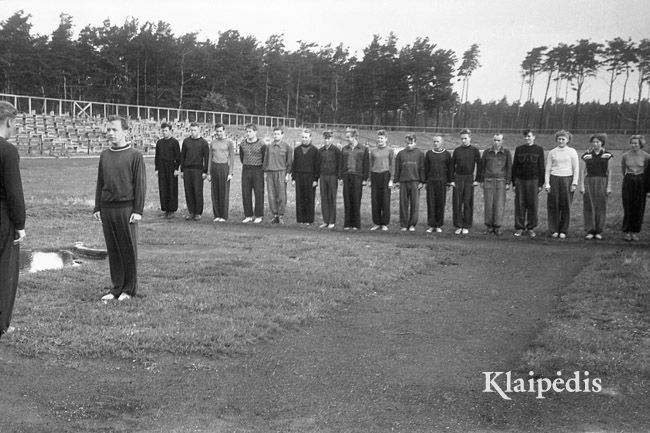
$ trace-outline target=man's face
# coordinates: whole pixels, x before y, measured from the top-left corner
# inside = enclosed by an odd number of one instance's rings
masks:
[[[471,137],[468,135],[470,134],[462,134],[460,137],[462,147],[463,146],[469,146],[471,142]]]
[[[251,141],[255,141],[255,140],[257,137],[257,133],[254,129],[250,128],[247,128],[245,132],[247,140]]]
[[[122,147],[126,142],[126,131],[122,129],[122,123],[118,120],[114,120],[107,123],[106,132],[109,142],[114,145],[118,147]]]
[[[225,131],[223,127],[220,127],[215,130],[217,138],[219,139],[223,139],[225,136]]]
[[[301,138],[301,143],[304,145],[306,145],[310,143],[311,142],[311,138],[310,134],[306,133],[302,133]]]
[[[283,136],[283,132],[279,130],[274,130],[273,133],[273,140],[276,142],[278,142],[282,140]]]
[[[332,137],[326,137],[324,138],[325,144],[326,146],[330,146],[332,143]]]
[[[355,139],[350,132],[346,132],[346,133],[345,137],[347,142],[351,145],[354,146],[356,140]]]
[[[437,137],[433,139],[433,143],[434,149],[440,149],[442,146],[442,139],[438,137]]]
[[[165,127],[161,129],[161,133],[162,132],[164,138],[167,139],[171,137],[171,132],[170,128],[166,127]]]
[[[6,139],[8,139],[12,137],[12,136],[16,134],[17,127],[15,118],[10,118],[12,119],[6,119],[7,135]]]
[[[527,144],[530,145],[534,144],[535,139],[535,135],[531,132],[528,133],[528,134],[524,136],[524,138]]]
[[[413,140],[407,140],[406,143],[406,145],[408,149],[412,149],[416,146],[416,142]]]
[[[378,147],[382,148],[386,146],[387,142],[387,140],[386,136],[382,135],[379,135],[377,139],[377,143]]]
[[[496,148],[500,147],[502,143],[503,139],[501,136],[494,136],[493,141],[493,147]]]
[[[190,127],[190,133],[191,137],[195,139],[199,138],[199,127],[197,126],[194,126]]]

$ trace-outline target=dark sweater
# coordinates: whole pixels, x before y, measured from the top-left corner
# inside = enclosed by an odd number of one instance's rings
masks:
[[[538,187],[544,186],[545,164],[544,150],[539,146],[534,144],[530,145],[525,144],[517,147],[513,156],[512,173],[512,182],[515,183],[517,179],[528,180],[538,179]]]
[[[341,152],[337,146],[331,144],[327,149],[325,145],[319,149],[319,159],[320,163],[319,172],[322,177],[327,175],[331,176],[333,175],[338,177],[340,170],[341,156]]]
[[[133,206],[133,213],[143,214],[146,190],[146,176],[144,160],[142,154],[131,147],[131,146],[117,150],[111,148],[103,151],[100,157],[98,171],[95,199],[94,213],[99,211],[101,207],[116,207]]]
[[[367,181],[369,177],[369,152],[367,147],[359,144],[354,148],[349,144],[342,148],[341,152],[340,177],[346,174],[361,176],[363,181]]]
[[[446,150],[442,150],[440,153],[433,150],[428,150],[425,156],[425,177],[427,181],[444,181],[450,184],[452,177],[452,161],[450,152]]]
[[[308,173],[313,174],[314,180],[318,180],[319,176],[319,153],[317,148],[311,144],[307,146],[300,145],[294,149],[293,158],[293,165],[291,170],[292,178],[294,181],[297,173]]]
[[[162,163],[173,163],[174,169],[178,169],[180,164],[181,154],[179,143],[173,136],[168,139],[163,138],[157,141],[155,153],[155,170],[158,171],[161,169]]]
[[[475,171],[479,171],[481,156],[479,150],[470,144],[469,146],[460,146],[453,151],[452,160],[452,181],[455,181],[455,175],[474,175]]]
[[[423,183],[425,182],[425,167],[424,155],[420,149],[414,148],[413,149],[405,148],[398,153],[395,160],[395,169],[394,182],[404,182],[415,181]]]
[[[588,151],[583,154],[581,158],[585,163],[586,177],[607,177],[608,173],[608,164],[613,155],[603,149],[601,149],[600,153],[597,154],[591,151]]]
[[[15,230],[23,230],[25,227],[26,214],[22,184],[19,166],[19,155],[16,147],[9,143],[4,139],[0,137],[0,201],[6,206],[9,217],[13,224]]]
[[[180,167],[181,171],[188,169],[200,169],[204,173],[208,173],[209,163],[209,146],[207,142],[204,138],[200,137],[196,139],[189,137],[184,139],[181,151],[181,156]]]

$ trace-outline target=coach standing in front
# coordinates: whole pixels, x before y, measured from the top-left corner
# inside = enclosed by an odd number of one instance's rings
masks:
[[[25,224],[26,216],[24,199],[19,166],[19,157],[17,149],[7,141],[13,134],[15,130],[15,119],[17,115],[17,111],[14,106],[5,101],[0,101],[0,336],[13,330],[10,324],[17,288],[19,273],[19,247],[25,236]]]
[[[208,177],[209,159],[209,145],[205,139],[201,137],[198,124],[194,122],[190,124],[190,136],[183,141],[181,152],[181,161],[180,168],[183,179],[188,213],[185,219],[197,221],[201,219],[204,205],[203,192],[203,181]]]
[[[146,184],[145,164],[142,153],[134,149],[125,139],[129,126],[126,119],[116,116],[108,117],[107,135],[112,147],[103,151],[99,161],[94,210],[94,218],[101,221],[108,254],[112,286],[107,294],[101,298],[105,302],[117,299],[121,301],[127,300],[136,295],[137,289],[137,224],[141,219],[145,202]]]

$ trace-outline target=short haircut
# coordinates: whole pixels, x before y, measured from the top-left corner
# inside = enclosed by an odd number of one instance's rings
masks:
[[[168,128],[170,130],[172,130],[173,129],[171,124],[166,122],[162,122],[164,123],[161,123],[160,127],[161,129]]]
[[[525,129],[526,130],[523,130],[522,134],[525,138],[528,134],[532,134],[535,135],[535,131],[531,129]]]
[[[310,129],[306,128],[302,130],[303,135],[304,134],[307,134],[311,136],[312,133]]]
[[[346,133],[350,133],[351,137],[357,138],[356,137],[358,136],[358,132],[357,129],[353,128],[348,128],[346,131]]]
[[[471,135],[471,130],[467,128],[465,128],[460,130],[459,135],[468,134],[466,135]]]
[[[256,131],[258,130],[257,125],[256,125],[252,123],[249,123],[245,125],[245,129],[250,129],[254,131]]]
[[[407,142],[411,143],[415,143],[416,141],[416,135],[414,134],[407,134],[406,137],[405,136]]]
[[[377,135],[380,136],[384,136],[385,138],[386,134],[386,131],[383,129],[381,129],[377,131]]]
[[[442,142],[443,140],[442,136],[438,135],[436,135],[432,137],[432,139],[434,142],[437,138],[438,139]]]
[[[216,123],[215,126],[215,130],[221,128],[223,128],[225,132],[225,125],[222,123]]]
[[[277,126],[273,128],[273,132],[278,131],[282,133],[283,135],[284,133],[284,131],[282,127],[278,126]]]
[[[558,131],[555,134],[555,141],[556,139],[556,142],[559,137],[563,136],[567,138],[567,142],[570,143],[572,139],[572,134],[569,132],[563,129]]]
[[[497,137],[501,139],[502,141],[503,139],[503,134],[502,134],[498,132],[494,134],[493,137],[493,138],[497,138]]]
[[[605,146],[607,139],[607,134],[605,133],[595,133],[597,134],[593,134],[590,136],[589,143],[590,143],[595,139],[599,140],[602,144],[602,146]]]
[[[323,136],[323,137],[327,139],[328,138],[332,138],[333,134],[331,130],[326,130],[322,132]]]
[[[6,101],[0,101],[0,121],[4,121],[8,119],[13,119],[17,116],[18,112],[14,106],[10,103]]]
[[[121,125],[121,128],[126,131],[129,130],[129,123],[127,119],[121,116],[117,115],[111,115],[107,117],[107,121],[110,122],[119,121]]]
[[[642,148],[645,146],[646,142],[645,137],[642,135],[638,135],[632,135],[630,138],[630,144],[632,140],[635,139],[639,140],[639,147]]]

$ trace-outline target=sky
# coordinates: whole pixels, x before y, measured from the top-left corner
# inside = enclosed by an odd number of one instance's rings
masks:
[[[112,0],[105,2],[62,0],[0,0],[0,22],[19,10],[31,15],[32,32],[41,35],[51,34],[58,26],[60,13],[72,15],[75,33],[87,25],[99,26],[107,18],[114,24],[122,24],[127,17],[135,17],[142,23],[164,21],[169,23],[175,36],[197,31],[200,40],[217,40],[220,32],[233,29],[244,35],[254,35],[262,44],[271,34],[283,34],[286,47],[291,50],[298,47],[297,41],[314,42],[321,46],[342,44],[359,57],[363,57],[363,48],[369,45],[374,35],[387,36],[391,31],[397,36],[399,48],[413,43],[417,37],[427,37],[440,48],[453,50],[459,58],[474,43],[480,44],[480,66],[470,80],[469,99],[499,100],[505,96],[511,102],[519,99],[521,86],[521,63],[530,49],[539,46],[554,46],[561,42],[571,44],[582,38],[603,43],[616,37],[631,38],[635,41],[650,37],[650,0],[422,0],[195,0],[185,3],[174,0]],[[608,77],[604,73],[587,81],[583,89],[582,101],[599,100],[607,103]],[[543,99],[544,86],[539,78],[534,94],[537,100]],[[614,90],[614,100],[620,100],[623,79],[619,78]],[[635,82],[631,80],[627,92],[628,97],[636,97]]]

